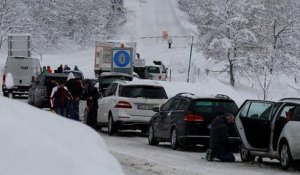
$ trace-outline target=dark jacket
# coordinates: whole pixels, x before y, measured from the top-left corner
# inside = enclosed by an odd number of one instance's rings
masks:
[[[71,94],[73,98],[76,98],[81,96],[82,94],[82,87],[80,83],[81,82],[77,82],[79,81],[75,79],[70,79],[72,80],[67,81],[66,86]]]
[[[67,89],[57,87],[57,90],[56,90],[51,98],[52,101],[53,99],[53,107],[56,108],[65,108],[67,103],[67,100],[71,98],[71,96],[68,90],[65,90]]]
[[[209,148],[217,153],[222,154],[224,154],[230,152],[232,149],[232,142],[229,138],[230,125],[226,122],[226,117],[225,115],[221,115],[214,120],[211,125],[210,139],[209,142]]]
[[[100,96],[100,95],[96,87],[89,87],[89,89],[87,91],[86,97],[88,100],[87,99],[87,104],[89,107],[90,108],[98,108],[98,99]],[[92,97],[92,100],[89,100],[89,97]]]

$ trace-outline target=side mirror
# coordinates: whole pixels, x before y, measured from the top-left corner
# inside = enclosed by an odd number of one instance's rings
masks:
[[[155,112],[160,112],[160,108],[158,107],[154,107],[153,110]]]

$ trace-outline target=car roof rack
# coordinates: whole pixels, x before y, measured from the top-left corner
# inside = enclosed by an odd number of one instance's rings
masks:
[[[193,95],[194,97],[195,94],[188,92],[181,92],[183,93],[179,93],[175,95],[175,96],[179,97],[177,96],[188,95]]]
[[[279,101],[290,100],[300,100],[300,98],[288,97],[289,98],[284,98]]]
[[[216,93],[215,98],[230,99],[232,99],[230,97],[224,94],[217,94]]]

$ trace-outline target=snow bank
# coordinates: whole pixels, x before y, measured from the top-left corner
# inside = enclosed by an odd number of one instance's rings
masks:
[[[119,164],[113,156],[108,151],[105,144],[100,135],[90,128],[78,122],[63,118],[53,113],[35,108],[18,101],[0,97],[0,136],[1,140],[0,145],[0,174],[7,175],[66,175],[70,174],[75,175],[91,175],[95,174],[116,175],[124,174]]]

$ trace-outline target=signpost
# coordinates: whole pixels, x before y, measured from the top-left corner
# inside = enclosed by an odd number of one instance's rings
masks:
[[[133,48],[126,48],[118,47],[120,48],[114,47],[112,53],[113,57],[112,66],[111,64],[113,73],[114,72],[117,72],[126,73],[130,75],[133,75],[133,57],[132,52],[133,54]]]

